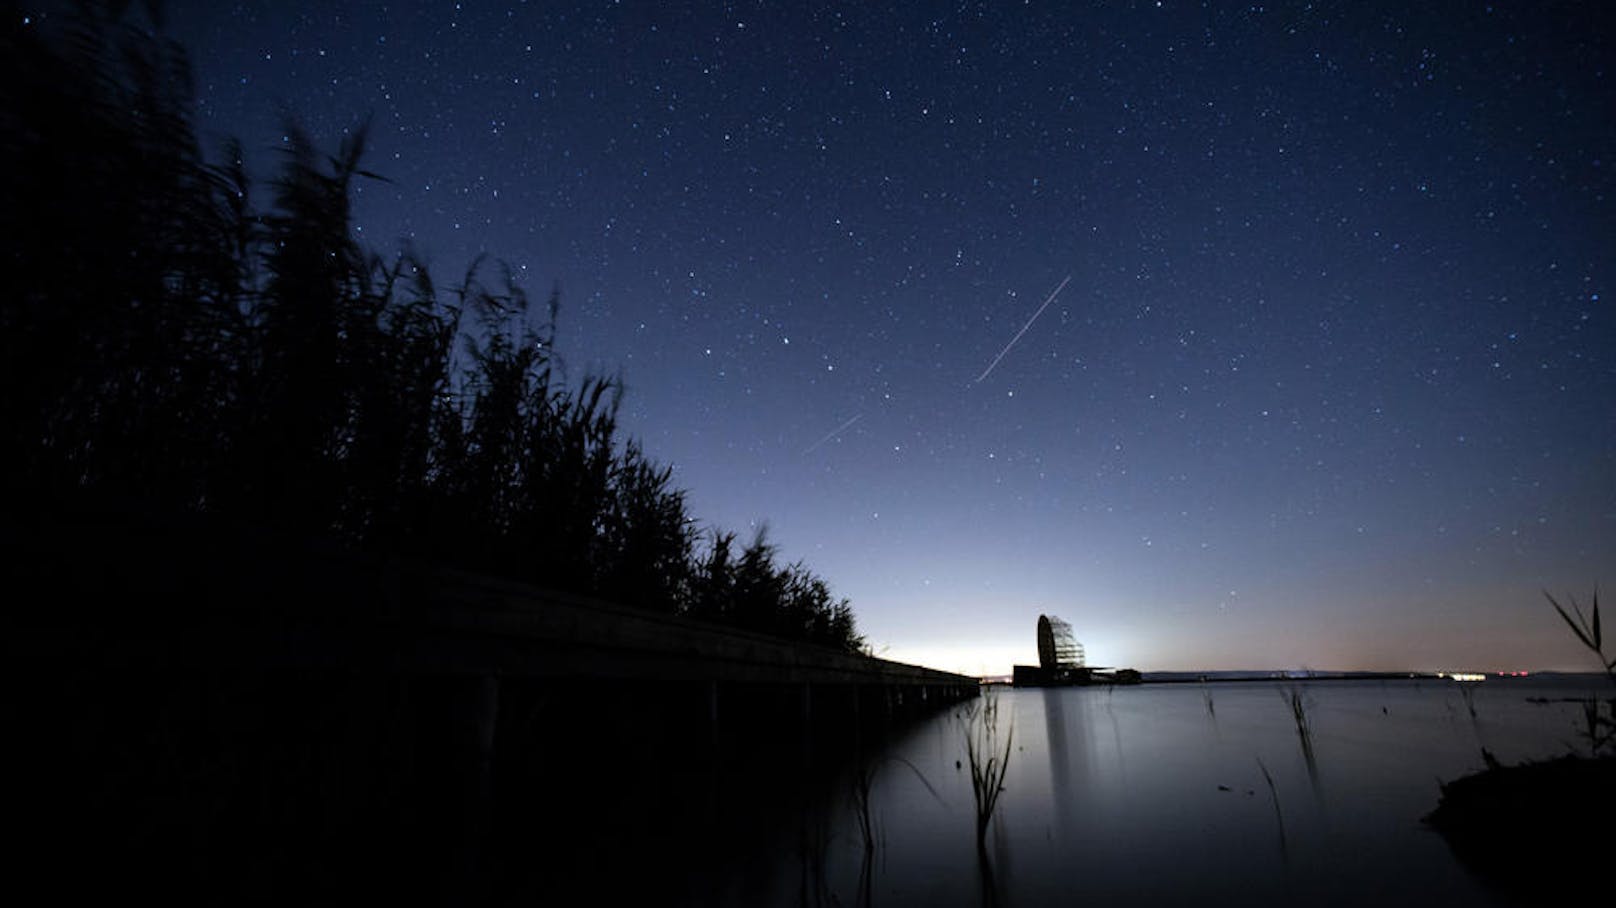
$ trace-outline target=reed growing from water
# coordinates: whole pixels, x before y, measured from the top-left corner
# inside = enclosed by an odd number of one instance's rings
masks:
[[[1270,792],[1275,813],[1279,841],[1282,858],[1288,857],[1287,841],[1282,812],[1276,785],[1271,775],[1259,757],[1257,761],[1258,766]]]
[[[1478,714],[1475,706],[1474,699],[1475,689],[1471,682],[1456,682],[1462,700],[1471,719],[1474,724],[1478,718]]]
[[[1310,702],[1302,685],[1293,683],[1281,692],[1292,717],[1301,749],[1307,762],[1311,767],[1314,757],[1311,719],[1308,711]]]
[[[1013,743],[1013,719],[1006,728],[1002,745],[999,741],[998,714],[998,696],[993,688],[986,688],[980,701],[967,707],[964,733],[967,759],[972,783],[977,847],[980,856],[986,857],[986,836],[988,828],[1005,788],[1004,784]]]

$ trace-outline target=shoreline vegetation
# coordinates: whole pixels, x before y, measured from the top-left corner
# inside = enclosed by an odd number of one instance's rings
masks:
[[[701,532],[668,468],[617,431],[622,379],[592,375],[570,382],[558,348],[561,293],[535,304],[505,265],[478,258],[453,285],[442,284],[409,247],[387,256],[358,244],[350,201],[359,181],[386,179],[363,167],[368,124],[360,123],[328,155],[289,117],[277,172],[266,188],[252,180],[241,143],[228,140],[216,159],[203,153],[196,134],[188,57],[135,4],[87,3],[47,24],[10,17],[0,28],[6,135],[0,142],[0,181],[9,211],[0,235],[6,305],[0,312],[0,447],[11,465],[4,484],[10,512],[28,523],[60,515],[127,519],[134,534],[151,522],[235,526],[360,552],[422,561],[856,653],[865,651],[850,604],[801,562],[784,565],[762,529],[749,541],[717,528]]]
[[[1502,766],[1484,746],[1481,750],[1487,769],[1442,785],[1439,806],[1423,820],[1443,835],[1459,859],[1478,875],[1529,903],[1567,903],[1597,887],[1609,855],[1608,828],[1616,812],[1616,659],[1605,654],[1597,589],[1586,615],[1574,597],[1568,598],[1569,609],[1545,591],[1545,598],[1583,646],[1597,657],[1603,680],[1611,686],[1603,698],[1593,694],[1581,699],[1584,724],[1578,731],[1589,752],[1585,755],[1574,752],[1549,760]]]
[[[173,904],[500,903],[561,898],[711,904],[771,847],[850,755],[977,688],[958,676],[943,684],[809,683],[824,664],[885,677],[858,633],[851,605],[802,563],[782,564],[767,537],[699,529],[669,469],[618,431],[619,377],[569,378],[560,349],[561,293],[532,301],[506,266],[479,258],[448,285],[410,248],[385,256],[356,242],[350,202],[359,181],[386,179],[364,168],[365,123],[328,153],[290,121],[273,180],[254,181],[240,142],[205,155],[196,135],[187,53],[161,31],[160,5],[87,0],[58,15],[0,21],[0,452],[5,457],[4,576],[14,594],[6,622],[17,729],[19,888],[70,903],[157,892]],[[744,662],[708,657],[707,670],[651,675],[623,628],[712,624],[774,662],[750,675]],[[533,591],[637,610],[638,621],[595,615],[583,644],[569,614]],[[656,638],[664,664],[701,630],[684,627]],[[623,671],[603,679],[598,665],[614,656]]]

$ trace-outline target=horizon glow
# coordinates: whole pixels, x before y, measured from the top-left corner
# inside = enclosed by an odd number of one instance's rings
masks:
[[[364,241],[384,252],[406,239],[427,255],[445,286],[481,251],[509,260],[533,295],[562,287],[560,350],[573,377],[621,369],[628,388],[622,422],[674,474],[702,523],[748,534],[766,524],[785,561],[802,560],[851,600],[873,650],[896,659],[990,675],[1034,658],[1033,625],[1040,611],[1065,618],[1096,664],[1145,670],[1244,668],[1586,670],[1593,664],[1541,595],[1587,597],[1616,565],[1616,322],[1611,309],[1615,120],[1607,116],[1611,54],[1591,10],[1350,8],[1286,13],[1185,4],[950,8],[673,8],[655,4],[173,3],[171,28],[195,59],[202,135],[241,135],[257,173],[273,168],[283,101],[328,148],[368,112],[375,116],[368,166],[391,180],[361,185],[355,202]]]

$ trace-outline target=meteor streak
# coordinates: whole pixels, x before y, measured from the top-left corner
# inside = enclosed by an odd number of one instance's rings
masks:
[[[861,419],[863,414],[859,413],[846,421],[833,430],[803,451],[803,455],[810,453],[835,438]]]
[[[1027,322],[991,362],[981,375],[977,377],[973,383],[981,383],[993,370],[1004,356],[1009,352],[1064,288],[1072,278],[1068,274],[1050,294]]]

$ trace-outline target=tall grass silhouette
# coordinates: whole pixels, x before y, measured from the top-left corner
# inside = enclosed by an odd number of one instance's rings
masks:
[[[0,453],[11,467],[0,481],[12,512],[46,515],[82,508],[147,520],[175,517],[254,528],[371,552],[425,559],[662,612],[685,614],[852,652],[862,647],[849,604],[802,564],[781,565],[762,534],[734,560],[729,533],[700,534],[670,471],[619,432],[620,378],[590,375],[570,382],[559,355],[560,292],[535,305],[504,264],[478,258],[453,284],[441,285],[412,248],[381,254],[356,241],[350,202],[359,183],[385,178],[364,168],[369,124],[358,123],[329,154],[290,117],[272,180],[255,186],[242,145],[228,140],[211,159],[195,136],[190,68],[183,47],[163,37],[155,6],[88,0],[44,24],[8,17],[0,29],[5,131],[0,140],[0,295],[0,383]]]

